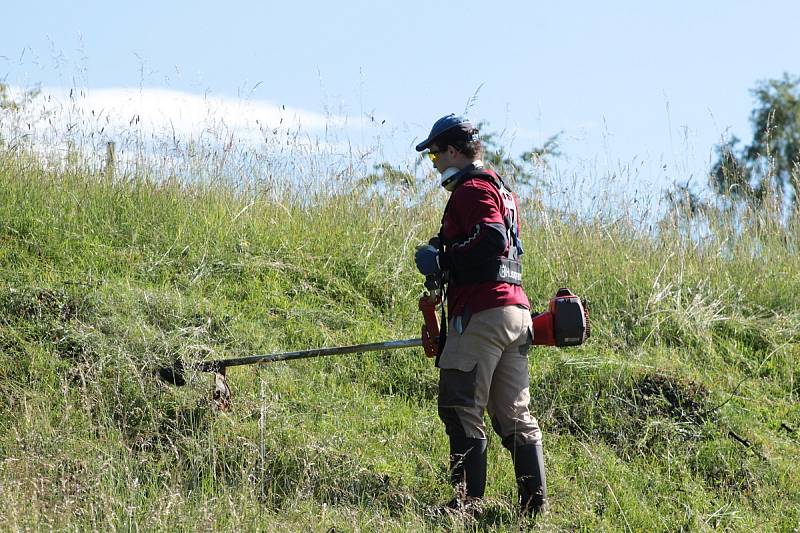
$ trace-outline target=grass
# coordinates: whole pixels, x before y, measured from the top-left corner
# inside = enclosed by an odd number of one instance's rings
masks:
[[[215,412],[208,401],[208,376],[192,374],[186,388],[169,387],[153,379],[152,370],[179,357],[192,360],[414,337],[421,322],[415,303],[422,286],[411,259],[414,246],[436,231],[444,194],[431,191],[423,204],[362,189],[346,192],[268,184],[226,185],[226,180],[180,181],[156,170],[121,173],[112,178],[86,164],[52,165],[22,150],[0,145],[0,505],[0,530],[112,530],[427,531],[458,529],[577,531],[796,531],[800,526],[800,369],[800,334],[798,233],[774,223],[709,221],[704,239],[689,239],[682,224],[665,217],[656,233],[643,230],[621,211],[615,218],[567,216],[528,202],[524,208],[525,286],[536,307],[543,307],[556,288],[565,284],[592,302],[593,337],[584,347],[566,350],[538,349],[531,352],[531,408],[544,430],[551,512],[534,524],[521,523],[513,507],[515,490],[511,463],[496,437],[489,441],[490,468],[486,512],[476,521],[436,517],[430,509],[451,496],[446,481],[446,439],[435,409],[437,371],[420,349],[326,358],[231,369],[234,409],[226,413]]]

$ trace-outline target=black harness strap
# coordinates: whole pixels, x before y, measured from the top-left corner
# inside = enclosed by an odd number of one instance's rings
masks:
[[[506,203],[505,192],[513,203],[510,190],[500,176],[477,167],[470,165],[461,171],[463,175],[456,184],[456,190],[466,179],[477,178],[488,182],[495,186],[504,198],[504,205],[503,220],[506,232],[508,251],[505,257],[501,256],[489,258],[477,265],[469,268],[459,267],[454,264],[449,273],[448,283],[456,286],[491,281],[497,281],[521,286],[522,274],[522,267],[517,257],[523,253],[516,226],[516,221],[511,219],[508,214],[509,207]],[[447,242],[443,234],[444,221],[453,199],[452,193],[445,207],[439,234],[440,241],[445,246]]]

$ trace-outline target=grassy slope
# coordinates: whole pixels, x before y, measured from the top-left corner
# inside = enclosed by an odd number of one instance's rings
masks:
[[[187,187],[136,180],[111,184],[74,172],[48,173],[27,159],[5,155],[0,161],[0,466],[0,529],[124,529],[434,530],[454,525],[429,515],[428,507],[449,497],[445,476],[446,441],[435,411],[436,371],[420,350],[299,361],[231,370],[235,407],[228,413],[213,412],[207,401],[207,375],[194,375],[188,388],[170,388],[153,380],[151,370],[179,354],[189,360],[413,337],[421,322],[414,305],[421,286],[410,259],[413,246],[437,230],[438,208],[411,208],[361,195],[314,199],[304,204],[294,197],[245,199],[219,187]],[[648,238],[625,222],[553,222],[530,211],[526,228],[525,283],[532,300],[542,307],[555,287],[566,284],[592,301],[594,336],[583,348],[560,351],[539,348],[531,353],[532,408],[544,429],[552,512],[536,525],[546,530],[791,530],[800,526],[800,369],[800,325],[797,238],[767,229],[735,237],[719,228],[701,250],[667,226],[661,239]],[[511,462],[495,437],[490,444],[489,503],[480,525],[504,530],[516,528]]]

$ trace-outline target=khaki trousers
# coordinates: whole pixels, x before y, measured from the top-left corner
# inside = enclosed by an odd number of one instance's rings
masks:
[[[486,439],[485,425],[483,419],[484,410],[488,410],[493,427],[507,448],[528,444],[541,445],[541,432],[537,422],[529,412],[529,388],[528,351],[532,342],[532,324],[529,309],[514,305],[487,309],[471,316],[461,315],[450,318],[447,342],[439,360],[440,373],[438,405],[439,416],[445,424],[448,435],[482,439]]]

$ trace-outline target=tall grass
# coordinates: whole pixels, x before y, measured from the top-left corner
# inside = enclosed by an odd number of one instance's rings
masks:
[[[0,528],[11,530],[314,530],[421,531],[471,527],[514,531],[522,525],[547,530],[796,530],[800,525],[800,415],[798,234],[762,212],[703,220],[701,240],[682,217],[663,217],[654,232],[624,205],[602,207],[589,216],[549,208],[546,197],[524,201],[525,285],[535,307],[543,307],[557,286],[567,285],[591,302],[593,337],[584,347],[566,350],[536,349],[531,352],[531,408],[544,430],[552,511],[534,524],[520,523],[513,505],[515,487],[510,460],[492,437],[487,505],[478,519],[439,517],[430,510],[448,497],[445,435],[435,413],[436,371],[419,349],[232,368],[233,410],[214,412],[208,399],[208,376],[191,373],[188,387],[173,388],[155,380],[152,371],[179,356],[186,361],[416,336],[420,322],[415,301],[422,288],[411,259],[413,247],[436,231],[445,195],[432,189],[419,192],[423,201],[378,189],[348,187],[362,176],[356,167],[326,168],[315,188],[273,174],[271,180],[238,178],[203,155],[193,163],[216,172],[197,180],[176,179],[180,173],[143,156],[111,173],[79,151],[48,155],[6,138],[0,147]]]

